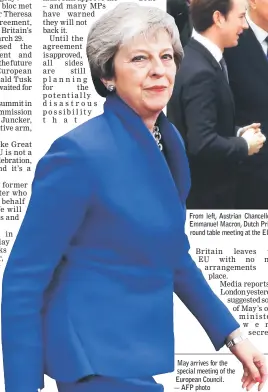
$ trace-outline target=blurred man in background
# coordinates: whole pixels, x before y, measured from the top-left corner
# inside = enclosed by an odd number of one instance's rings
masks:
[[[183,48],[187,43],[190,38],[192,33],[192,22],[190,16],[189,8],[190,0],[167,0],[167,11],[175,20],[175,22],[180,33],[180,37]]]
[[[192,186],[187,204],[188,208],[230,209],[235,208],[236,185],[236,176],[238,164],[249,155],[257,153],[263,145],[264,137],[259,131],[259,124],[253,124],[242,129],[237,138],[237,130],[235,126],[235,108],[231,90],[229,85],[228,74],[222,54],[226,47],[236,46],[240,35],[248,26],[245,18],[246,8],[244,0],[191,0],[191,15],[195,31],[194,38],[191,38],[185,49],[185,56],[176,77],[174,92],[168,108],[168,116],[184,137],[191,170]]]
[[[230,83],[234,97],[236,109],[236,124],[242,126],[252,122],[260,122],[262,131],[267,137],[268,131],[268,0],[249,0],[248,5],[248,12],[246,16],[249,27],[240,37],[238,46],[226,50],[224,54],[227,64]],[[245,162],[239,167],[238,186],[238,192],[236,208],[255,209],[268,209],[268,143],[265,143],[263,148],[260,153],[247,158]]]

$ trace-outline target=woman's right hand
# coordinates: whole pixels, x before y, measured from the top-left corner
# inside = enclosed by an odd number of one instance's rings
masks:
[[[241,380],[242,382],[242,387],[248,391],[257,383],[259,383],[258,387],[258,391],[261,391],[268,377],[268,375],[265,356],[247,339],[246,339],[233,346],[230,350],[237,358],[241,362],[243,366],[244,372]]]

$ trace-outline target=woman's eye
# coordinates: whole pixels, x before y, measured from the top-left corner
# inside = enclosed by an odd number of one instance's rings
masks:
[[[133,57],[132,62],[140,62],[147,59],[146,56],[141,55]]]
[[[173,58],[174,57],[170,54],[164,54],[162,57],[162,59],[168,60],[172,60]]]

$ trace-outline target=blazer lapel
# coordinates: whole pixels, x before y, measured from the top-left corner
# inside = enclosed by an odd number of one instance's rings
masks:
[[[233,108],[233,112],[235,115],[235,105],[233,95],[230,87],[221,69],[220,65],[216,60],[209,50],[206,49],[203,45],[193,38],[189,41],[189,46],[196,50],[203,55],[218,74],[222,79],[223,80],[223,84],[226,88],[225,89],[227,93],[230,97],[230,99],[232,103]]]
[[[187,198],[190,188],[190,171],[188,161],[185,150],[183,140],[177,129],[168,121],[165,115],[161,112],[159,119],[160,129],[163,137],[165,150],[165,157],[167,162],[181,199],[184,204]]]
[[[149,181],[151,181],[153,187],[167,204],[175,202],[178,207],[178,195],[184,203],[189,189],[189,170],[188,163],[181,138],[173,126],[168,121],[163,113],[160,114],[159,120],[160,130],[162,135],[166,153],[166,158],[157,145],[156,141],[139,116],[115,94],[107,97],[104,107],[107,118],[108,117],[115,114],[122,124],[124,128],[124,134],[127,133],[132,139],[131,145],[136,145],[135,152],[132,156],[132,161],[145,160],[147,165],[153,167]],[[110,126],[113,126],[118,138],[122,138],[119,135],[119,125],[115,127],[115,122],[111,116]]]

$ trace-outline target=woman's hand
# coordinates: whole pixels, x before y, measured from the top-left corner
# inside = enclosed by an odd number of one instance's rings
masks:
[[[266,360],[263,354],[258,351],[248,339],[247,339],[238,343],[229,350],[238,358],[238,360],[242,363],[244,370],[243,376],[241,380],[242,382],[242,387],[248,391],[257,383],[259,383],[258,387],[258,391],[261,391],[266,381],[268,376],[266,364]]]

